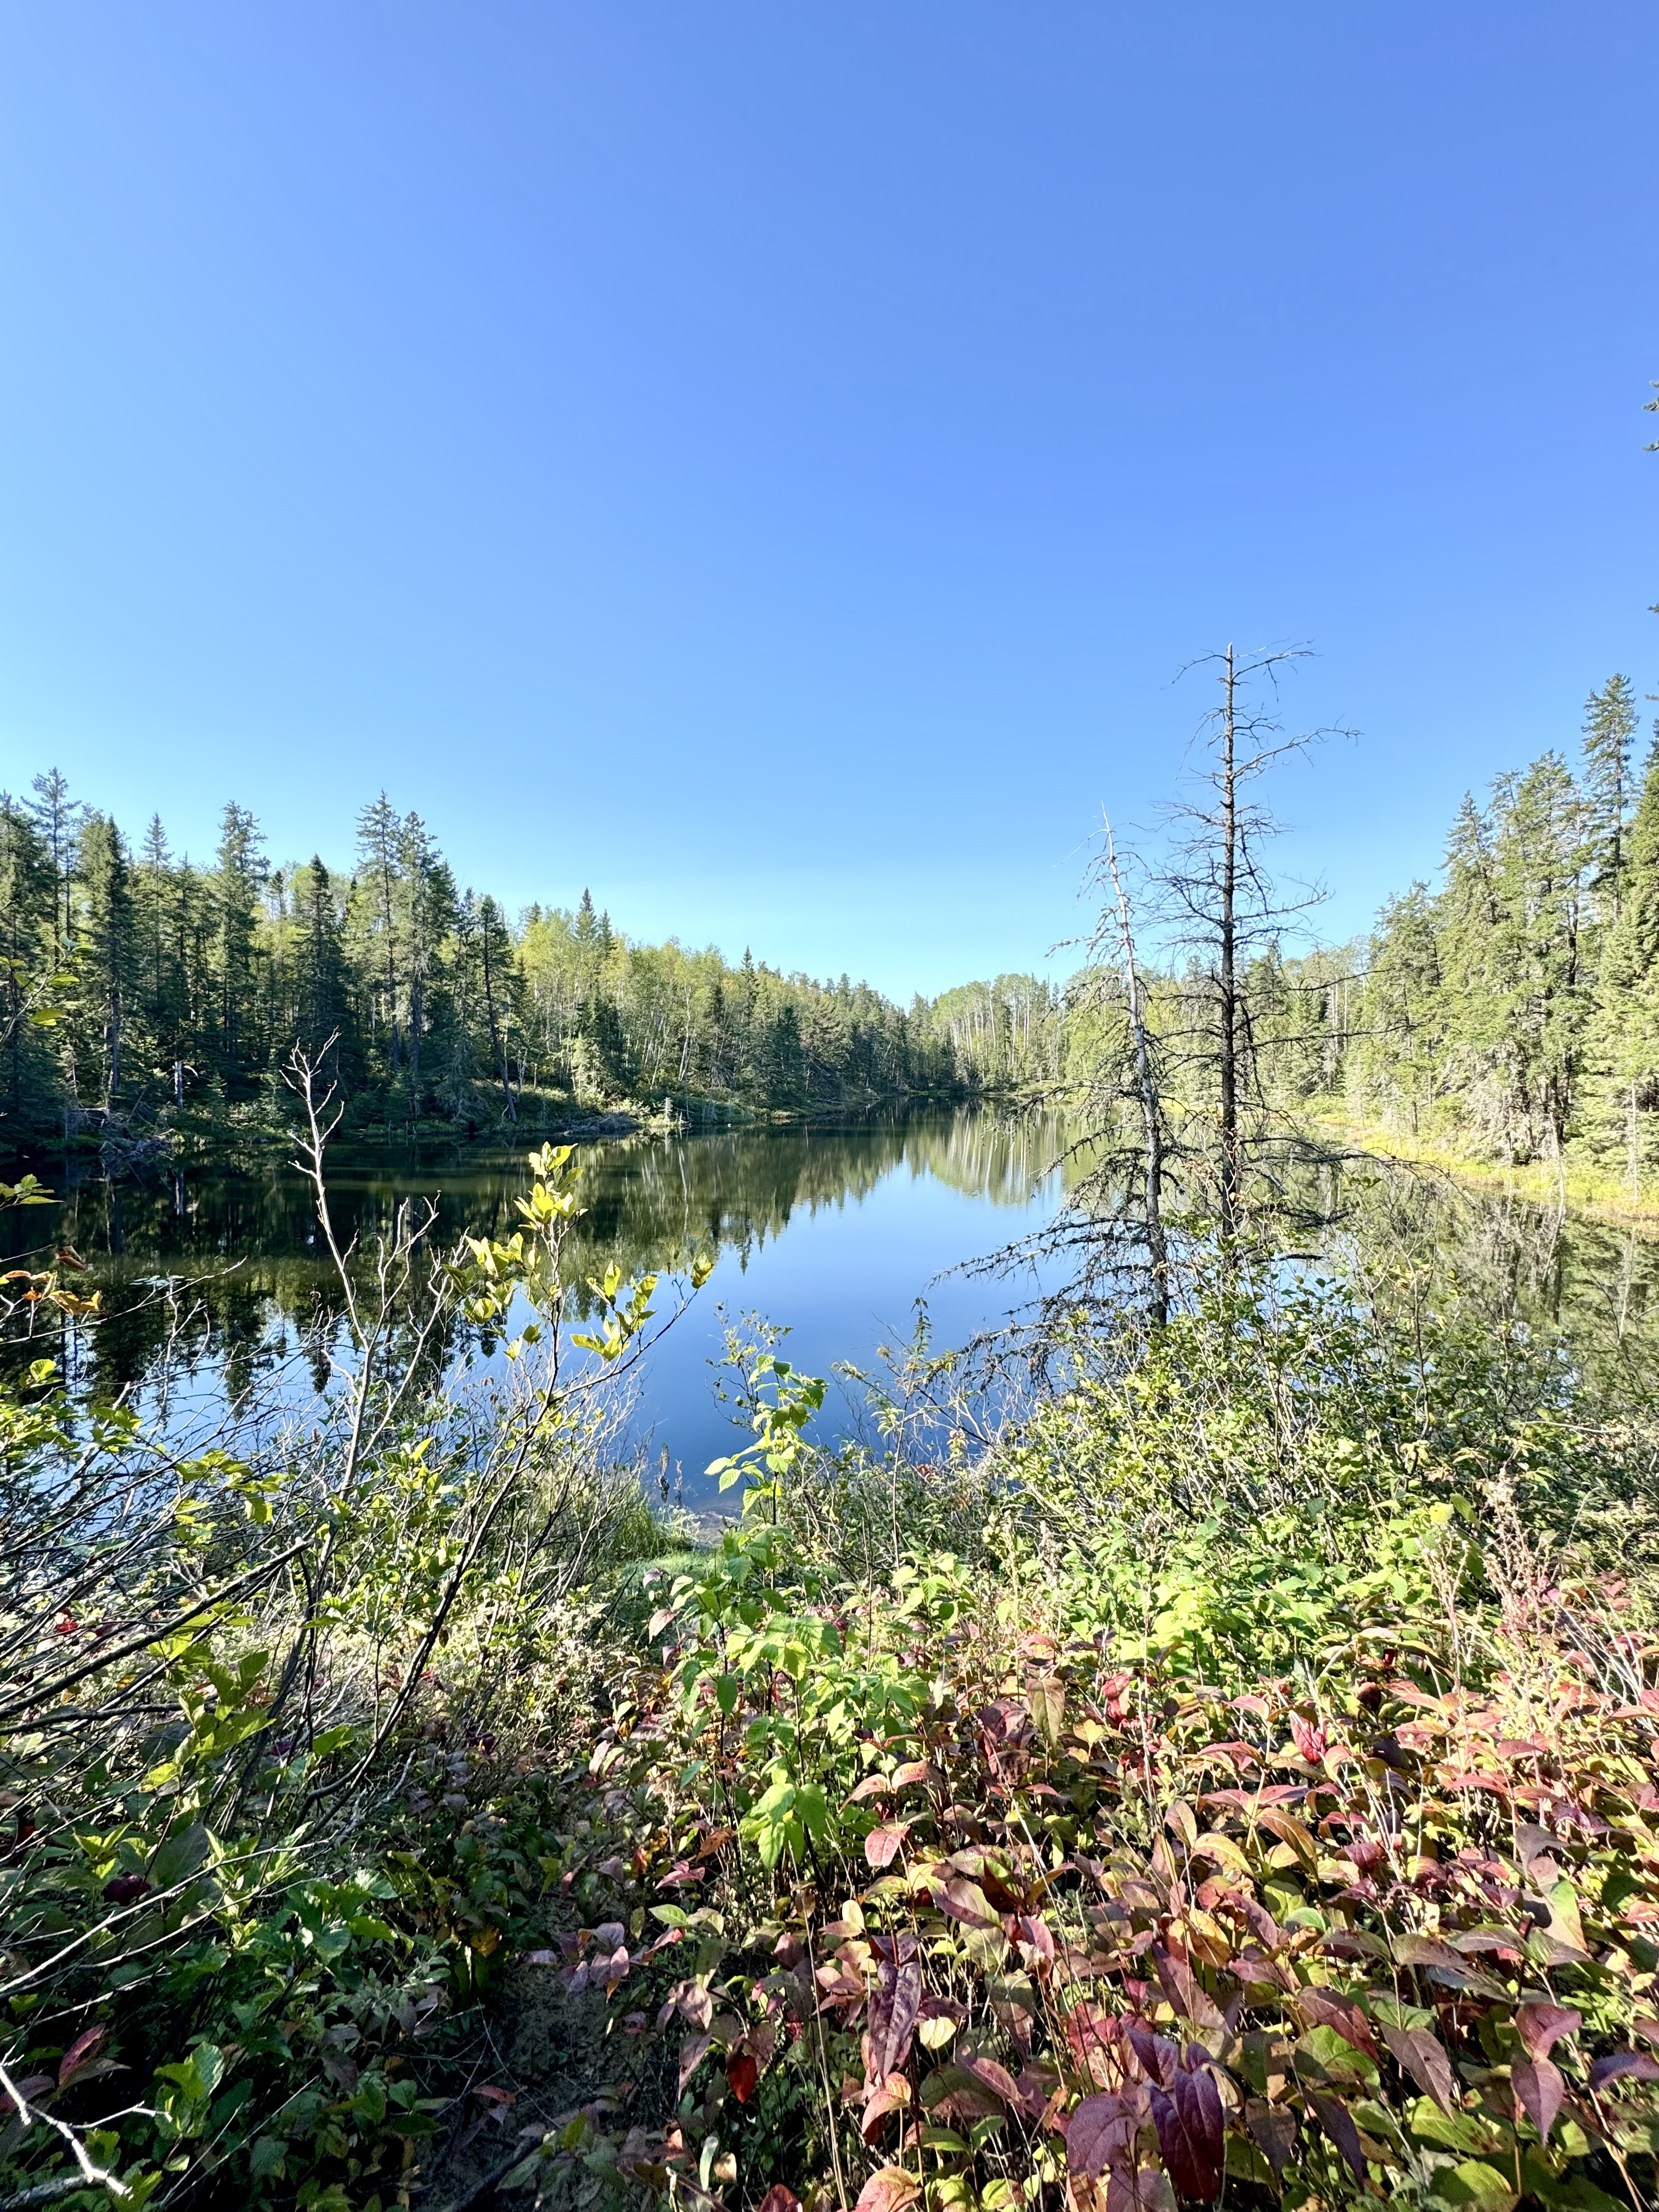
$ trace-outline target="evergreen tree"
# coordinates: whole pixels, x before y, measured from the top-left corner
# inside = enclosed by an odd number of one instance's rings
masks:
[[[87,817],[79,838],[78,870],[82,896],[79,966],[81,1002],[88,1015],[94,1063],[99,1068],[101,1101],[107,1109],[115,1106],[123,1085],[128,1009],[134,998],[139,949],[129,866],[121,835],[112,817],[94,812]]]
[[[228,1097],[244,1095],[260,1073],[261,1056],[255,1021],[258,991],[255,969],[259,903],[266,872],[262,842],[253,815],[232,802],[224,810],[212,889],[216,928],[217,1067]]]
[[[516,1121],[518,1110],[511,1070],[510,1042],[516,1023],[517,979],[511,939],[500,908],[492,896],[485,896],[479,902],[477,911],[477,945],[482,999],[492,1060],[498,1076],[503,1099],[503,1118]]]
[[[46,1010],[37,1001],[41,974],[51,970],[56,928],[56,888],[52,858],[28,809],[7,793],[0,793],[0,1047],[3,1101],[0,1107],[0,1143],[14,1145],[47,1126],[56,1106],[52,1056],[46,1044],[49,1027],[32,1018]]]
[[[398,921],[401,897],[402,827],[383,789],[376,801],[361,810],[357,820],[358,879],[366,895],[369,939],[368,957],[380,986],[374,994],[379,1001],[379,1018],[372,1029],[385,1027],[387,1065],[394,1079],[400,1073],[403,1058],[398,991]]]
[[[55,885],[51,921],[53,965],[63,969],[74,945],[73,896],[79,827],[84,809],[70,799],[67,781],[56,767],[33,779],[32,787],[36,795],[31,811],[51,864]]]
[[[1594,879],[1613,924],[1620,917],[1625,838],[1631,803],[1631,750],[1638,718],[1633,690],[1629,678],[1616,673],[1586,702],[1583,726],[1587,830],[1593,853]]]
[[[1354,1092],[1385,1122],[1403,1117],[1413,1136],[1420,1134],[1431,1116],[1444,1059],[1443,984],[1435,899],[1420,881],[1384,908],[1371,951],[1364,988],[1364,1017],[1352,1061]]]
[[[363,1060],[352,1011],[341,914],[335,881],[319,856],[314,855],[307,867],[296,872],[294,886],[295,955],[294,992],[294,1040],[328,1079],[349,1091],[362,1081]]]
[[[407,1031],[412,1110],[421,1111],[423,1046],[434,1015],[433,997],[441,978],[441,947],[453,928],[457,902],[453,875],[418,814],[412,812],[404,817],[399,841],[399,867],[403,892],[409,1013]]]
[[[805,1103],[805,1069],[799,1014],[792,1000],[786,1000],[773,1016],[768,1026],[763,1079],[766,1104],[775,1109],[797,1109]]]
[[[1653,1150],[1651,1118],[1659,1109],[1659,742],[1650,755],[1628,839],[1624,893],[1618,921],[1607,933],[1598,981],[1595,1048],[1601,1083],[1595,1134],[1604,1154],[1616,1146],[1638,1195],[1641,1173]]]
[[[204,871],[171,852],[162,823],[153,817],[136,860],[112,822],[84,814],[54,770],[27,806],[0,799],[0,930],[15,961],[0,996],[0,1045],[8,1057],[1,1089],[7,1137],[45,1126],[77,1092],[107,1103],[130,1101],[147,1082],[181,1108],[204,1077],[215,1086],[198,1104],[265,1098],[280,1112],[291,1103],[279,1073],[295,1042],[314,1050],[338,1030],[333,1065],[349,1106],[368,1118],[386,1112],[390,1078],[411,1116],[438,1109],[475,1125],[487,1083],[507,1119],[520,1113],[524,1089],[574,1090],[592,1105],[702,1090],[788,1105],[893,1091],[909,1081],[957,1079],[947,1024],[922,1005],[912,1021],[866,986],[784,976],[745,956],[735,970],[714,951],[632,945],[586,892],[574,913],[538,903],[515,933],[494,899],[458,896],[450,869],[417,815],[396,819],[383,795],[358,817],[358,869],[349,880],[321,862],[268,873],[258,826],[243,808],[227,807],[214,866]],[[1000,978],[992,987],[994,1080],[1019,1072],[1043,1022],[1060,1016],[1030,979]],[[82,939],[85,973],[61,1026],[36,1028],[27,1020],[30,991],[55,972],[55,955]],[[71,872],[66,903],[59,872],[67,855]]]

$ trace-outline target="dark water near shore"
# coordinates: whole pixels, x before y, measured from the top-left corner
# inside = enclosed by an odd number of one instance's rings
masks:
[[[717,1255],[714,1277],[642,1363],[629,1434],[697,1506],[712,1501],[703,1469],[739,1440],[714,1390],[725,1321],[753,1312],[791,1330],[781,1350],[805,1370],[830,1376],[836,1362],[878,1366],[882,1348],[906,1343],[924,1297],[936,1346],[961,1343],[1031,1297],[1037,1285],[1029,1268],[997,1278],[957,1271],[1045,1225],[1063,1200],[1065,1132],[1058,1119],[963,1110],[829,1129],[763,1128],[599,1142],[582,1148],[581,1217],[568,1257],[574,1283],[616,1261],[627,1274],[682,1270],[699,1249]],[[228,1408],[305,1407],[329,1380],[328,1346],[342,1346],[340,1288],[319,1236],[307,1183],[276,1163],[257,1172],[187,1171],[124,1182],[42,1164],[60,1204],[0,1214],[8,1264],[64,1243],[88,1263],[76,1287],[100,1289],[107,1316],[93,1330],[56,1332],[33,1348],[52,1352],[78,1390],[106,1401],[125,1390],[153,1412],[162,1366],[171,1372],[170,1413],[206,1425]],[[1425,1176],[1353,1167],[1327,1178],[1316,1207],[1334,1220],[1323,1249],[1363,1279],[1387,1285],[1415,1270],[1432,1301],[1457,1297],[1499,1326],[1516,1318],[1562,1338],[1587,1370],[1645,1392],[1659,1372],[1659,1242]],[[405,1197],[434,1200],[441,1249],[464,1233],[507,1235],[529,1175],[522,1152],[453,1151],[333,1158],[330,1200],[339,1238],[368,1253]],[[828,1438],[859,1433],[866,1419],[860,1393],[834,1382],[817,1431]],[[672,1279],[658,1297],[659,1313],[676,1303]]]
[[[1031,1293],[1030,1278],[969,1279],[951,1271],[1040,1227],[1060,1202],[1061,1131],[1053,1117],[1007,1118],[963,1110],[835,1128],[762,1128],[604,1141],[582,1147],[581,1217],[569,1250],[569,1279],[579,1284],[614,1260],[627,1273],[682,1270],[699,1249],[717,1255],[714,1276],[643,1362],[629,1432],[658,1464],[665,1449],[690,1503],[707,1503],[703,1469],[738,1440],[713,1387],[726,1318],[753,1311],[792,1332],[780,1351],[806,1371],[827,1376],[836,1361],[871,1366],[883,1346],[905,1344],[924,1296],[938,1343],[962,1342]],[[275,1395],[291,1406],[327,1380],[322,1344],[339,1341],[340,1289],[318,1231],[308,1184],[289,1167],[273,1164],[257,1172],[186,1171],[116,1182],[93,1174],[76,1182],[44,1166],[63,1204],[0,1217],[14,1259],[27,1249],[66,1243],[88,1264],[76,1288],[99,1287],[108,1317],[57,1346],[76,1386],[103,1400],[124,1389],[149,1400],[177,1314],[190,1317],[173,1345],[173,1405],[198,1417]],[[440,1249],[465,1234],[507,1236],[517,1224],[512,1203],[530,1181],[522,1151],[489,1155],[460,1150],[335,1157],[330,1165],[331,1211],[338,1240],[369,1252],[406,1197],[434,1200]],[[834,1437],[856,1431],[862,1401],[833,1382],[818,1430]],[[659,1312],[675,1304],[674,1285],[664,1282]]]

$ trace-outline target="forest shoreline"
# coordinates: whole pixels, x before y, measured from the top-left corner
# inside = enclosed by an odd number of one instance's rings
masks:
[[[371,1162],[421,1152],[516,1153],[530,1140],[584,1144],[638,1137],[658,1138],[757,1130],[831,1130],[885,1117],[904,1118],[965,1107],[1018,1109],[1031,1102],[1009,1091],[957,1086],[797,1108],[768,1108],[698,1097],[622,1102],[598,1109],[549,1100],[521,1112],[518,1120],[459,1125],[434,1116],[404,1123],[345,1121],[331,1148],[334,1157]],[[0,1159],[34,1172],[98,1161],[106,1174],[137,1176],[185,1167],[248,1165],[292,1150],[299,1136],[298,1123],[256,1115],[237,1118],[195,1111],[147,1127],[96,1109],[80,1109],[76,1116],[81,1125],[54,1140],[0,1144]]]
[[[1310,1126],[1325,1137],[1340,1137],[1370,1159],[1401,1168],[1429,1170],[1475,1188],[1502,1193],[1534,1205],[1559,1207],[1567,1215],[1659,1236],[1659,1200],[1632,1200],[1618,1178],[1595,1172],[1570,1160],[1560,1169],[1546,1161],[1510,1164],[1462,1153],[1448,1145],[1333,1111],[1316,1109],[1309,1113]]]

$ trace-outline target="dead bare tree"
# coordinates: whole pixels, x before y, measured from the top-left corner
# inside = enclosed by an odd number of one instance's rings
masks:
[[[1159,1025],[1166,1096],[1182,1127],[1171,1146],[1188,1182],[1208,1186],[1219,1237],[1229,1247],[1242,1235],[1260,1182],[1271,1209],[1285,1197],[1281,1155],[1299,1142],[1265,1084],[1250,977],[1253,967],[1272,957],[1324,896],[1319,885],[1279,886],[1267,864],[1267,849],[1283,828],[1255,789],[1272,769],[1340,730],[1325,727],[1288,735],[1274,713],[1282,672],[1306,655],[1304,648],[1285,647],[1242,656],[1231,644],[1199,665],[1213,668],[1222,696],[1200,728],[1208,759],[1195,778],[1197,792],[1168,808],[1164,851],[1146,869],[1153,922],[1172,962],[1170,1017]]]
[[[1164,1107],[1156,1066],[1156,1048],[1149,1025],[1127,896],[1119,865],[1109,817],[1105,820],[1105,863],[1115,896],[1119,929],[1125,1006],[1133,1052],[1134,1085],[1142,1130],[1142,1211],[1149,1259],[1151,1315],[1155,1326],[1162,1328],[1168,1320],[1170,1292],[1169,1250],[1164,1221],[1163,1184],[1166,1142]]]

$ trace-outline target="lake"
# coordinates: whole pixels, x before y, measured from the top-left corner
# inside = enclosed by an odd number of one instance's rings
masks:
[[[581,1147],[583,1213],[569,1256],[576,1283],[614,1260],[627,1273],[681,1269],[699,1248],[717,1255],[713,1278],[642,1363],[630,1434],[696,1508],[714,1502],[704,1469],[739,1440],[714,1390],[726,1323],[751,1313],[790,1330],[780,1351],[807,1372],[831,1376],[838,1361],[869,1367],[910,1337],[925,1297],[936,1346],[961,1343],[1029,1298],[1037,1285],[1029,1267],[1000,1276],[962,1273],[963,1264],[1012,1244],[1051,1220],[1063,1197],[1064,1126],[1055,1116],[964,1109],[868,1119],[839,1127],[760,1127],[599,1142]],[[78,1163],[40,1169],[62,1195],[57,1206],[0,1214],[10,1261],[58,1242],[79,1254],[108,1314],[96,1329],[51,1339],[76,1387],[103,1400],[125,1389],[151,1409],[171,1331],[171,1408],[207,1418],[270,1398],[296,1409],[329,1379],[324,1342],[340,1343],[338,1285],[319,1238],[307,1183],[276,1162],[254,1173],[204,1169],[113,1182]],[[1645,1392],[1659,1352],[1659,1243],[1437,1177],[1352,1164],[1328,1177],[1321,1206],[1336,1223],[1325,1244],[1329,1255],[1374,1281],[1421,1270],[1431,1297],[1470,1303],[1496,1327],[1516,1317],[1561,1336],[1581,1364]],[[523,1150],[485,1155],[474,1148],[356,1156],[343,1147],[332,1158],[329,1189],[337,1231],[368,1250],[405,1197],[434,1200],[439,1243],[514,1228],[513,1200],[529,1183]],[[836,1438],[860,1432],[860,1396],[834,1380],[816,1433]],[[657,1303],[666,1312],[677,1294],[670,1280]]]
[[[958,1343],[999,1320],[1036,1286],[1029,1270],[1002,1279],[953,1272],[1043,1225],[1060,1203],[1061,1127],[1052,1115],[1006,1117],[962,1109],[830,1127],[763,1127],[602,1141],[580,1147],[582,1216],[571,1249],[569,1275],[578,1283],[614,1259],[628,1273],[682,1269],[700,1248],[717,1255],[713,1277],[642,1363],[630,1432],[696,1507],[713,1502],[704,1468],[741,1440],[714,1391],[726,1324],[751,1312],[790,1331],[779,1352],[806,1371],[829,1376],[836,1361],[867,1366],[910,1338],[924,1297],[937,1344]],[[51,1242],[67,1245],[88,1264],[76,1287],[101,1290],[107,1318],[64,1342],[64,1364],[79,1389],[103,1400],[125,1389],[150,1404],[176,1313],[193,1317],[173,1346],[171,1406],[207,1413],[276,1392],[290,1406],[327,1380],[326,1363],[307,1339],[338,1340],[339,1289],[318,1232],[308,1184],[289,1165],[238,1174],[215,1168],[117,1181],[43,1164],[62,1204],[0,1217],[14,1258]],[[524,1150],[485,1155],[472,1148],[367,1156],[340,1149],[331,1161],[329,1203],[337,1237],[369,1250],[404,1198],[431,1199],[438,1207],[437,1242],[447,1249],[463,1234],[505,1236],[517,1224],[512,1200],[529,1187]],[[858,1430],[861,1401],[834,1381],[816,1432],[842,1437]],[[666,1313],[678,1293],[667,1281],[657,1305]]]

